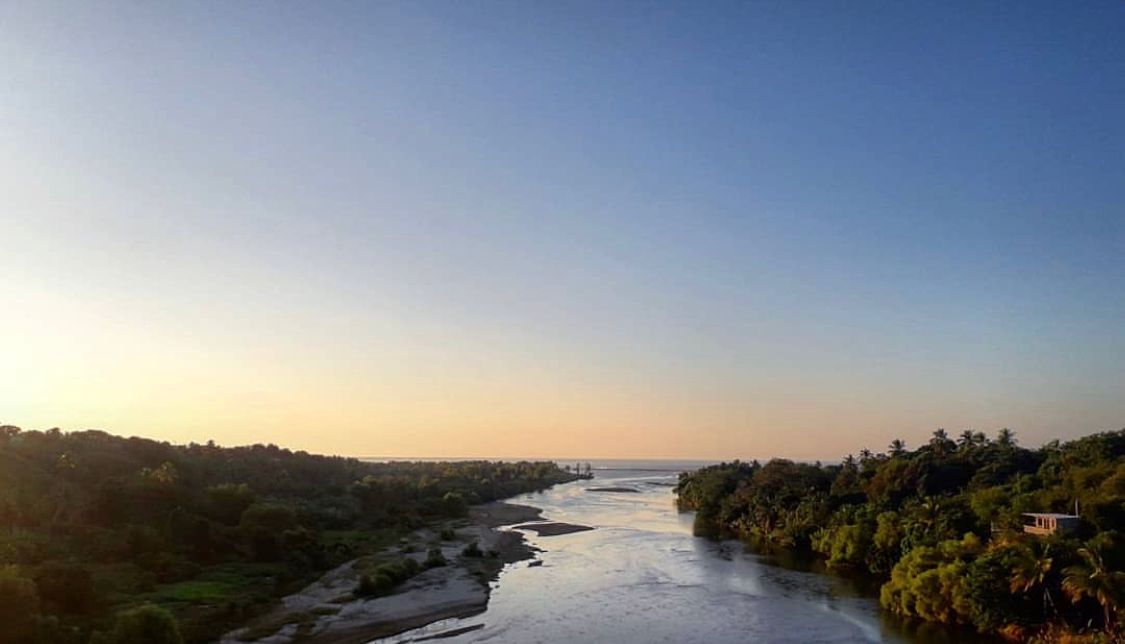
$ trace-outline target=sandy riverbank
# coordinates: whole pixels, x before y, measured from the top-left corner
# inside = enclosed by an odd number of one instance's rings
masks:
[[[467,520],[452,521],[414,532],[408,540],[419,545],[416,552],[404,553],[398,548],[390,548],[376,557],[353,560],[334,569],[297,593],[284,597],[273,611],[226,635],[220,640],[224,644],[252,641],[261,644],[285,644],[299,640],[319,644],[358,644],[423,626],[438,620],[471,616],[486,609],[490,591],[489,583],[505,565],[532,558],[535,550],[526,544],[520,531],[495,529],[521,522],[542,520],[541,510],[523,505],[496,502],[473,507]],[[421,562],[431,546],[440,548],[449,565],[428,569],[405,581],[390,595],[371,598],[356,597],[353,593],[359,582],[363,569],[380,560],[393,560],[409,557]],[[464,546],[475,540],[486,556],[470,557],[463,554]],[[440,540],[440,532],[445,529],[455,530],[456,540]]]

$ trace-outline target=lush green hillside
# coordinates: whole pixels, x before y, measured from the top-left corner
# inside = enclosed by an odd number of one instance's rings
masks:
[[[300,586],[321,571],[394,541],[402,532],[435,518],[462,515],[467,505],[536,490],[574,478],[550,462],[375,463],[289,451],[273,445],[225,448],[212,444],[179,446],[137,438],[121,438],[102,432],[21,431],[14,427],[0,427],[0,642],[109,642],[158,641],[172,629],[169,613],[186,641],[208,641],[255,613],[276,596]]]
[[[965,625],[1018,638],[1034,636],[1055,639],[1066,633],[1083,633],[1090,639],[1122,637],[1125,608],[1125,526],[1125,430],[1100,434],[1061,444],[1056,442],[1034,450],[1021,448],[1007,429],[992,441],[980,433],[964,432],[955,441],[938,429],[927,444],[911,452],[897,439],[885,453],[848,456],[841,465],[806,464],[776,459],[765,464],[732,462],[682,475],[677,488],[679,507],[696,511],[695,528],[698,535],[756,537],[789,547],[816,551],[832,566],[858,569],[886,578],[881,594],[883,607],[908,618]],[[1068,536],[1033,536],[1022,533],[1021,512],[1072,512],[1077,501],[1082,521],[1078,532]]]

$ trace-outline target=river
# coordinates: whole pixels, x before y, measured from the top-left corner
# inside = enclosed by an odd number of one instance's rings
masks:
[[[675,511],[672,488],[679,470],[697,467],[697,463],[603,461],[595,464],[596,478],[557,486],[545,492],[520,496],[510,501],[542,508],[547,519],[593,526],[593,531],[546,537],[528,533],[528,541],[540,549],[541,565],[531,566],[525,560],[506,569],[495,583],[487,611],[469,618],[443,621],[379,642],[400,643],[452,632],[461,633],[440,641],[493,643],[572,642],[648,643],[653,642],[923,642],[930,644],[967,641],[966,634],[931,628],[914,629],[879,610],[875,586],[811,570],[798,559],[749,552],[741,542],[714,542],[691,536],[692,515]],[[637,493],[590,491],[607,485],[637,489]]]

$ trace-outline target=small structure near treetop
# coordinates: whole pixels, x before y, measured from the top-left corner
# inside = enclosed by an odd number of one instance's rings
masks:
[[[1031,534],[1040,535],[1067,534],[1075,532],[1079,526],[1081,519],[1078,515],[1051,513],[1024,513],[1023,532]]]

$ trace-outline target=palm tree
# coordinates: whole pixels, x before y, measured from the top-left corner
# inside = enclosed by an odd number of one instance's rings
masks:
[[[975,445],[975,435],[973,431],[966,429],[960,435],[958,441],[959,447],[963,449],[971,447]]]
[[[947,431],[941,427],[933,432],[932,437],[929,442],[929,446],[934,453],[939,456],[944,456],[950,452],[954,444],[948,437]]]
[[[892,440],[889,446],[889,452],[892,457],[902,456],[906,451],[906,446],[905,442],[897,438]]]
[[[1002,428],[998,433],[996,443],[1002,447],[1006,448],[1015,446],[1016,442],[1013,431],[1008,428]]]
[[[917,518],[919,523],[923,526],[925,532],[928,533],[936,527],[941,515],[941,504],[939,498],[928,496],[922,499],[918,507],[920,511]]]
[[[1085,598],[1092,598],[1103,607],[1104,624],[1107,631],[1111,629],[1112,618],[1121,600],[1122,592],[1125,588],[1125,572],[1108,570],[1100,553],[1095,548],[1087,547],[1078,549],[1078,553],[1083,559],[1085,563],[1069,567],[1064,570],[1065,577],[1062,583],[1062,588],[1073,601],[1078,602]]]
[[[1020,592],[1027,594],[1039,587],[1043,588],[1044,604],[1044,610],[1050,607],[1051,611],[1055,612],[1055,606],[1047,582],[1053,567],[1053,559],[1050,555],[1050,545],[1036,539],[1031,548],[1024,551],[1013,569],[1009,587],[1012,593]]]

